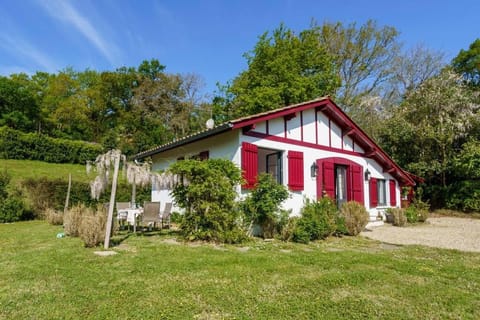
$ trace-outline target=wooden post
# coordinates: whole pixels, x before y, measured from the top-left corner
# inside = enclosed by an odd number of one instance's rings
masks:
[[[132,188],[131,205],[132,208],[136,208],[136,187],[135,174],[133,178]]]
[[[69,173],[69,179],[67,193],[65,203],[64,209],[64,213],[65,215],[67,211],[69,206],[69,201],[71,189],[72,180],[71,173]]]
[[[104,244],[104,248],[107,249],[109,248],[109,244],[110,240],[112,226],[113,220],[113,212],[115,203],[115,199],[117,184],[118,174],[121,155],[122,154],[118,151],[115,155],[114,171],[111,191],[111,195],[109,204],[107,222],[105,239]]]

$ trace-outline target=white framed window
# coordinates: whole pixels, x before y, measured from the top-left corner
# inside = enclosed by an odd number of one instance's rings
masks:
[[[377,179],[377,190],[378,202],[378,206],[385,206],[387,205],[386,186],[386,180],[382,179]]]

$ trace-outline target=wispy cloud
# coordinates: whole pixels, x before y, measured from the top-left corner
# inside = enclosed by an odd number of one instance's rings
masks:
[[[32,61],[41,67],[46,71],[51,72],[55,72],[58,68],[56,64],[46,55],[35,47],[18,36],[12,37],[11,35],[4,33],[0,33],[0,46],[5,50],[10,52],[15,55],[20,55]]]
[[[87,38],[89,42],[93,44],[111,64],[113,66],[117,65],[118,61],[117,53],[119,52],[118,48],[113,43],[106,41],[104,36],[102,36],[87,18],[80,13],[77,9],[73,7],[69,1],[63,0],[57,0],[53,1],[37,1],[46,11],[49,15],[58,20],[71,25],[75,28]]]

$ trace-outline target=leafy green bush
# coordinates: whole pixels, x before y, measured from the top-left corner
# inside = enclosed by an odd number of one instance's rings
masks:
[[[446,208],[460,210],[464,212],[480,212],[480,180],[465,180],[461,181],[458,181],[450,185],[446,194]]]
[[[281,228],[281,224],[286,225],[285,212],[280,211],[280,206],[283,201],[288,198],[288,192],[286,187],[276,182],[270,174],[266,173],[263,173],[258,176],[258,181],[253,189],[241,204],[243,211],[248,219],[251,223],[251,225],[256,224],[262,228],[262,236],[265,238],[272,238]]]
[[[364,229],[367,224],[369,220],[369,215],[367,211],[363,205],[355,201],[352,201],[345,203],[341,206],[340,211],[340,215],[343,219],[346,230],[348,235],[355,236],[359,234]]]
[[[405,209],[404,212],[408,223],[417,223],[418,221],[418,213],[416,208],[412,205],[411,205]]]
[[[295,230],[294,229],[292,240],[296,242],[307,243],[313,240],[324,239],[333,234],[337,231],[337,223],[338,211],[336,205],[332,199],[326,197],[316,201],[312,201],[307,198],[301,212],[302,215],[297,222]]]
[[[0,171],[0,201],[4,199],[8,196],[7,186],[8,186],[11,180],[11,176],[5,168],[4,170]]]
[[[54,163],[75,163],[84,164],[88,160],[94,160],[98,154],[101,154],[103,150],[102,146],[88,142],[54,138],[34,133],[26,133],[5,127],[0,127],[0,158],[9,159],[20,159],[37,160]]]
[[[9,193],[8,190],[8,186],[11,180],[11,176],[6,170],[0,171],[0,223],[21,221],[22,220],[27,220],[32,218],[32,213],[27,207],[22,197],[22,193],[19,189],[15,189]]]
[[[402,227],[406,225],[407,223],[407,219],[404,210],[400,208],[390,208],[386,211],[391,214],[392,214],[393,218],[393,225],[396,226]]]
[[[231,161],[220,159],[212,159],[201,161],[190,159],[174,163],[169,170],[173,174],[183,177],[183,183],[179,183],[173,187],[172,194],[178,206],[185,210],[180,227],[183,236],[189,240],[202,240],[234,243],[241,241],[244,233],[240,224],[240,212],[236,207],[235,201],[237,194],[235,188],[241,181],[241,171]]]
[[[410,223],[425,222],[427,219],[429,215],[429,204],[418,199],[414,199],[410,206],[408,207],[404,210],[407,220],[408,223]]]
[[[30,210],[28,210],[25,203],[21,197],[17,196],[10,196],[0,202],[0,222],[13,222],[32,219],[32,216]]]

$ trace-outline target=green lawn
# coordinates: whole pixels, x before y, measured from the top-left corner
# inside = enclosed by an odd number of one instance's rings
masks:
[[[27,178],[38,178],[42,177],[57,178],[67,180],[70,172],[72,175],[72,181],[88,182],[94,179],[95,173],[91,173],[89,177],[86,172],[86,166],[77,164],[56,164],[39,161],[25,160],[12,160],[0,159],[0,170],[6,169],[12,176],[12,183],[16,184],[16,183]]]
[[[396,247],[360,238],[334,238],[308,245],[258,241],[242,246],[216,246],[209,244],[188,245],[175,243],[170,234],[129,236],[113,249],[119,253],[114,256],[102,257],[94,255],[95,249],[85,249],[78,238],[56,238],[56,234],[62,231],[61,227],[52,226],[40,221],[0,225],[0,319],[257,319],[472,319],[480,319],[480,254],[469,253],[420,247]]]

